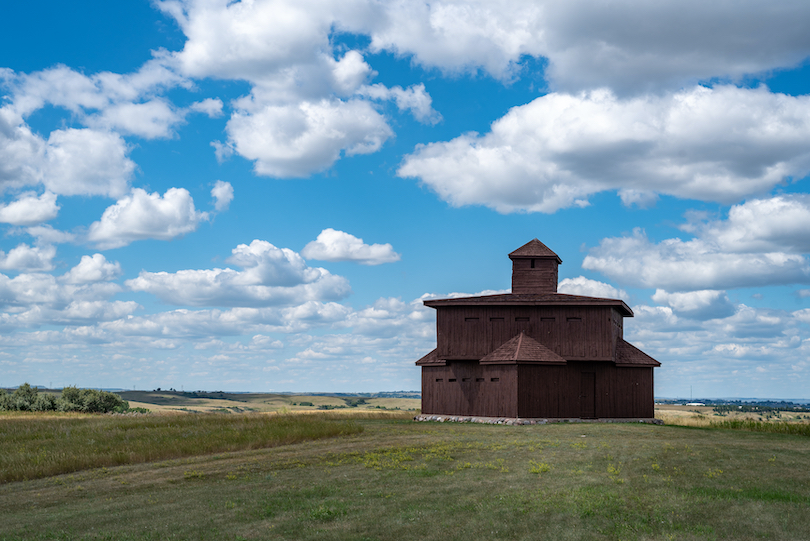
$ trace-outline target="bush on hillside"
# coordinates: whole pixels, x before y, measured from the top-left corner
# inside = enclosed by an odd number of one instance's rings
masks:
[[[9,394],[4,390],[0,390],[0,411],[53,411],[94,413],[125,412],[129,411],[129,403],[113,393],[91,389],[80,389],[73,386],[64,388],[59,399],[48,393],[39,394],[38,389],[26,383],[15,390],[13,394]]]
[[[89,413],[126,412],[129,408],[129,404],[119,396],[113,393],[91,389],[81,389],[71,386],[63,389],[61,397],[57,401],[57,408],[61,411],[76,411]]]

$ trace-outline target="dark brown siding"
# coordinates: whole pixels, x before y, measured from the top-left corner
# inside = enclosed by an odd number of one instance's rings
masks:
[[[430,367],[422,367],[422,414],[431,414],[498,417],[518,417],[517,396],[517,365],[502,365],[482,366],[475,362],[448,362],[448,366]]]
[[[594,416],[598,418],[654,418],[653,385],[653,368],[622,368],[606,362],[569,362],[567,366],[519,365],[519,396],[518,411],[520,417],[533,418],[574,418]],[[583,399],[583,373],[592,373],[594,382],[593,413],[583,410],[587,401]]]
[[[544,258],[528,259],[521,258],[513,260],[512,289],[512,293],[517,294],[532,294],[553,293],[557,293],[558,277],[558,265],[556,259]]]
[[[616,308],[611,309],[612,323],[612,351],[616,352],[615,351],[616,346],[619,340],[623,339],[623,317]]]
[[[554,306],[450,306],[437,308],[437,351],[439,358],[448,359],[479,360],[522,331],[567,360],[612,360],[616,346],[617,329],[616,319],[618,312],[610,307]],[[620,325],[622,318],[618,315]]]

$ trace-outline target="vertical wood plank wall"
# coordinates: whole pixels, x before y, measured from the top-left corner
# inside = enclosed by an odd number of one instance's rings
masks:
[[[517,390],[517,365],[496,365],[482,366],[475,362],[449,362],[447,366],[422,367],[422,414],[471,415],[493,417],[518,417]]]
[[[580,398],[583,372],[593,372],[595,385],[594,416],[598,418],[654,418],[653,371],[652,367],[619,367],[607,362],[570,362],[565,366],[519,365],[518,411],[519,417],[534,418],[575,418],[583,416]]]
[[[512,289],[512,293],[517,294],[556,293],[558,284],[558,266],[556,260],[539,258],[534,259],[526,258],[513,259]],[[532,260],[535,264],[535,267],[531,267]]]
[[[654,418],[653,385],[653,369],[649,367],[618,367],[608,362],[570,362],[565,366],[533,365],[480,365],[476,362],[451,362],[446,366],[422,367],[422,413],[447,415],[538,418],[582,418],[580,395],[583,372],[594,373],[594,417],[599,418]]]
[[[612,360],[616,345],[617,337],[621,337],[621,315],[613,307],[553,306],[445,306],[437,311],[437,352],[440,359],[479,360],[492,351],[522,331],[567,360]]]

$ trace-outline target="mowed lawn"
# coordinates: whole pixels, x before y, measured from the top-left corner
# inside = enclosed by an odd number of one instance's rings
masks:
[[[412,422],[408,417],[381,419],[351,417],[361,428],[341,435],[266,448],[226,452],[132,465],[93,469],[34,480],[0,484],[0,539],[428,539],[469,541],[479,539],[796,539],[810,539],[810,438],[803,436],[641,424],[566,424],[517,426]]]

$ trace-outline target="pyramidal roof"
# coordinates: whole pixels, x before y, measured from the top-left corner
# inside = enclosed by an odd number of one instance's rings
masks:
[[[636,366],[646,366],[657,367],[662,365],[656,360],[631,344],[620,338],[617,343],[615,357],[615,364],[618,366],[627,366],[631,367]]]
[[[418,366],[446,366],[446,361],[438,358],[438,349],[434,347],[434,349],[417,361],[416,364]]]
[[[535,238],[509,254],[510,259],[513,258],[555,258],[559,264],[563,262],[558,255],[537,239]]]
[[[562,365],[566,364],[566,360],[535,340],[521,332],[521,333],[511,339],[500,346],[480,360],[480,364],[484,365],[489,364],[522,364],[526,363],[537,364],[558,364]]]

